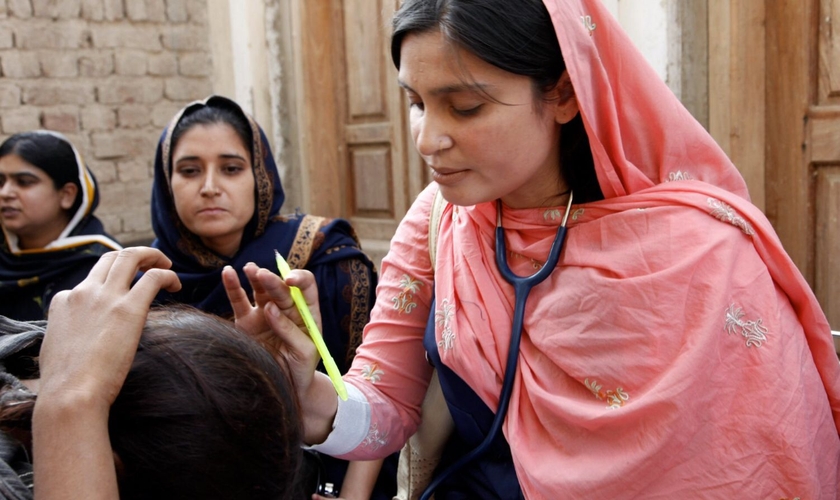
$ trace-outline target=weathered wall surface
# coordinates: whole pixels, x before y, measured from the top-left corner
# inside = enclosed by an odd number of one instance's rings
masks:
[[[17,132],[41,128],[55,130],[66,134],[80,151],[99,180],[101,200],[97,213],[110,233],[124,243],[148,241],[152,236],[149,211],[153,160],[158,136],[174,113],[184,104],[212,93],[212,62],[208,40],[206,0],[0,0],[0,141]]]

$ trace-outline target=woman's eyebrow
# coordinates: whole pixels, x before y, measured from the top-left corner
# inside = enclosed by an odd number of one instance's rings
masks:
[[[219,156],[220,158],[231,159],[239,159],[247,162],[246,158],[238,154],[234,153],[228,153],[226,154],[220,154]]]
[[[17,172],[13,173],[5,174],[0,174],[1,175],[5,177],[7,176],[16,180],[27,178],[31,178],[38,179],[38,178],[39,177],[32,173],[28,172]]]
[[[226,153],[218,155],[219,158],[228,159],[238,159],[243,161],[247,161],[247,159],[241,155],[234,153]],[[186,156],[182,156],[175,159],[175,163],[178,163],[182,161],[194,161],[201,160],[201,157],[194,155],[190,155]]]
[[[435,88],[428,92],[432,96],[465,92],[476,93],[487,93],[493,86],[488,84],[478,83],[461,83],[457,84],[447,85]],[[404,82],[398,79],[399,86],[409,91],[416,93],[418,93]]]

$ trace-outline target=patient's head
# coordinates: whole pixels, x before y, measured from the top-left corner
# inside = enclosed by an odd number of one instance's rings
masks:
[[[112,408],[109,423],[112,446],[119,459],[118,470],[122,498],[158,498],[162,496],[204,498],[291,498],[301,459],[301,427],[293,390],[287,376],[267,351],[223,320],[186,308],[153,310],[148,318],[136,357],[125,383]]]
[[[155,309],[149,314],[135,359],[121,391],[111,408],[109,430],[122,498],[211,498],[274,499],[299,498],[298,484],[302,465],[301,426],[295,394],[288,376],[267,351],[223,320],[187,307]]]

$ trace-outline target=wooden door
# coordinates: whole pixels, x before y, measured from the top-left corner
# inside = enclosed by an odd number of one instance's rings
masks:
[[[840,329],[840,0],[781,0],[767,3],[767,176],[767,214],[774,224],[785,247],[813,288],[834,330]]]
[[[835,27],[840,31],[840,0],[822,0],[819,6],[820,10],[816,20],[819,26],[816,50],[811,50],[819,60],[816,78],[816,98],[810,107],[808,115],[810,152],[810,160],[816,180],[815,195],[815,290],[834,329],[840,329],[840,32],[834,34]]]
[[[307,173],[303,188],[307,193],[309,211],[314,214],[348,218],[362,240],[363,249],[379,264],[388,249],[391,236],[417,194],[422,190],[427,178],[421,161],[414,149],[407,126],[408,105],[402,92],[396,83],[396,72],[391,61],[389,42],[389,22],[399,0],[297,0],[298,14],[301,24],[299,39],[302,77],[299,81],[299,106],[305,116],[302,145]]]

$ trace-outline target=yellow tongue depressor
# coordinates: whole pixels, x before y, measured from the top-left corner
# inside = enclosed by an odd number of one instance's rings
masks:
[[[295,304],[298,311],[302,317],[308,332],[317,349],[329,377],[338,395],[341,399],[346,401],[348,398],[347,390],[337,366],[326,345],[300,289],[294,286],[289,286],[291,296]],[[280,276],[285,280],[291,271],[290,267],[281,254],[275,250],[276,262]]]

